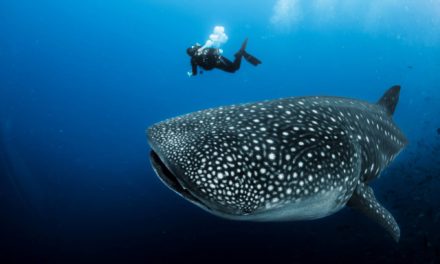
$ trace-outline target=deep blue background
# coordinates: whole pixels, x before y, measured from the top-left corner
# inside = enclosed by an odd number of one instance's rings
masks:
[[[5,0],[0,3],[0,263],[31,261],[39,263],[92,262],[179,262],[225,261],[229,263],[254,260],[294,263],[312,263],[326,261],[409,263],[427,263],[440,260],[440,196],[440,135],[436,132],[440,125],[440,37],[430,41],[398,37],[402,25],[384,25],[385,30],[372,33],[342,20],[328,27],[312,25],[308,20],[289,31],[277,30],[269,22],[275,0],[255,5],[253,1],[170,1],[148,0],[106,1]],[[348,208],[328,218],[310,222],[268,223],[233,222],[211,216],[175,195],[159,182],[149,165],[145,128],[165,118],[209,107],[281,97],[305,95],[337,95],[376,101],[388,87],[395,84],[402,84],[402,92],[395,119],[410,141],[410,145],[374,185],[377,196],[394,214],[402,229],[402,241],[397,245],[375,224]],[[190,67],[185,48],[197,41],[203,43],[216,24],[225,25],[229,40],[224,47],[226,57],[232,57],[245,37],[249,37],[248,51],[262,59],[263,64],[255,69],[244,62],[240,71],[233,75],[214,70],[190,79],[186,74]],[[405,26],[412,26],[411,20],[431,18],[410,16]],[[434,30],[439,28],[412,28],[410,32]]]

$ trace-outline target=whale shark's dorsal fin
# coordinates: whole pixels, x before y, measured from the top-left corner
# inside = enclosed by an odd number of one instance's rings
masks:
[[[400,89],[400,85],[395,85],[386,91],[385,93],[378,102],[378,105],[382,106],[385,110],[389,116],[392,116],[395,110],[397,104],[399,100]]]
[[[364,183],[360,182],[357,186],[352,196],[347,205],[351,207],[360,211],[366,215],[386,229],[389,234],[393,237],[396,242],[398,242],[400,237],[400,229],[397,223],[391,213],[380,204],[375,198],[373,190],[369,186]]]

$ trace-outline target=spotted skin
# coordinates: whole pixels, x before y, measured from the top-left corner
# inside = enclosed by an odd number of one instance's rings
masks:
[[[303,220],[320,218],[337,212],[348,203],[371,217],[388,230],[396,238],[396,223],[390,213],[376,202],[373,192],[366,184],[380,175],[381,171],[393,160],[406,144],[406,139],[391,119],[398,96],[399,89],[393,86],[391,95],[385,95],[379,105],[347,98],[331,97],[296,97],[209,109],[166,120],[150,127],[147,132],[152,153],[153,166],[164,183],[187,199],[213,214],[232,219],[265,221],[286,220]],[[379,212],[362,209],[372,204]],[[385,104],[394,101],[391,106]],[[163,167],[170,173],[164,173]]]

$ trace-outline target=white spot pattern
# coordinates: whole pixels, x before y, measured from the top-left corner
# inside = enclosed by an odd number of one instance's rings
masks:
[[[406,144],[406,139],[390,118],[382,110],[375,105],[351,99],[327,97],[304,97],[284,99],[224,107],[197,112],[160,122],[148,130],[149,140],[154,150],[167,165],[171,165],[173,171],[185,186],[205,205],[230,215],[242,215],[257,214],[272,208],[281,208],[299,203],[317,194],[335,190],[339,192],[334,201],[334,208],[341,208],[350,198],[358,182],[375,178],[394,158]]]

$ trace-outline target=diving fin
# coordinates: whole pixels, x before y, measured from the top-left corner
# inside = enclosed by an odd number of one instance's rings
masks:
[[[252,55],[249,54],[245,51],[243,51],[243,56],[247,62],[251,63],[252,65],[256,66],[262,63],[260,60]]]
[[[242,45],[239,52],[245,53],[245,50],[247,46],[248,38],[246,38],[242,44]]]
[[[255,66],[256,66],[262,63],[260,60],[246,52],[246,50],[245,50],[247,46],[248,38],[246,38],[243,43],[240,49],[235,55],[236,56],[240,56],[240,55],[244,57],[246,61],[250,63]]]
[[[246,52],[245,50],[247,46],[248,38],[246,38],[242,44],[241,48],[234,54],[235,57],[239,57],[244,55]]]

